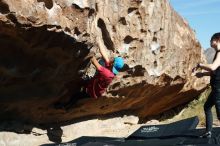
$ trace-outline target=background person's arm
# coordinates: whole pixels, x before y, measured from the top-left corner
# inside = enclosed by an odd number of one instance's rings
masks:
[[[212,64],[199,64],[198,68],[199,66],[202,70],[203,69],[207,71],[210,71],[211,72],[216,70],[220,65],[220,53],[218,53],[216,58]]]
[[[199,78],[206,76],[211,76],[211,72],[199,72],[194,75]]]

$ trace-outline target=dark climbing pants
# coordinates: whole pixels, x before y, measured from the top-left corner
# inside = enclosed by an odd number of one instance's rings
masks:
[[[220,91],[216,90],[212,90],[209,96],[208,97],[208,98],[204,105],[204,109],[206,118],[206,130],[207,132],[212,130],[213,118],[211,110],[211,108],[215,105],[217,116],[220,121]]]
[[[71,87],[67,86],[67,94],[64,95],[65,98],[67,96],[71,98],[68,101],[64,100],[65,101],[62,100],[63,96],[60,97],[59,102],[58,100],[55,104],[54,102],[54,107],[57,109],[64,109],[64,108],[68,110],[69,109],[75,104],[79,101],[78,100],[85,98],[90,98],[90,96],[86,91],[85,87],[89,81],[89,78],[87,78],[82,80],[78,83],[76,83],[77,85],[76,89],[75,87],[75,92],[71,92],[70,89],[71,91]]]

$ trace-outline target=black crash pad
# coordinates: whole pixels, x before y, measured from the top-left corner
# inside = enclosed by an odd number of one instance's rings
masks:
[[[198,117],[194,117],[186,119],[183,120],[168,124],[159,125],[155,125],[143,126],[141,127],[136,131],[130,135],[127,139],[138,139],[157,138],[170,137],[179,135],[179,136],[183,134],[185,132],[189,130],[195,129],[199,121]]]

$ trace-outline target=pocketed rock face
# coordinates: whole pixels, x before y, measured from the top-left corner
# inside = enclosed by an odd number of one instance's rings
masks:
[[[199,62],[203,62],[204,59],[199,42],[196,40],[194,32],[190,29],[186,21],[181,18],[170,6],[167,0],[133,0],[129,1],[125,0],[108,0],[104,1],[88,0],[22,0],[18,1],[10,0],[1,0],[0,5],[0,40],[1,44],[0,53],[0,99],[1,119],[12,119],[17,118],[36,123],[51,123],[68,121],[77,118],[94,115],[102,115],[116,112],[125,111],[143,117],[159,114],[167,110],[189,101],[197,97],[200,93],[206,87],[207,79],[197,79],[191,75],[191,69]],[[70,110],[66,112],[54,109],[53,104],[61,94],[62,89],[67,89],[71,93],[64,96],[69,96],[78,89],[78,84],[80,79],[79,74],[85,72],[91,76],[95,69],[85,60],[91,50],[97,52],[97,44],[99,38],[102,41],[110,55],[119,55],[125,58],[126,65],[123,70],[114,80],[103,97],[97,100],[91,99],[82,99]],[[96,53],[96,57],[101,55]],[[92,44],[96,47],[91,48]]]

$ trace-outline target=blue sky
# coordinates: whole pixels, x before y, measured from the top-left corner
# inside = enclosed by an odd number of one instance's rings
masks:
[[[220,0],[170,0],[170,2],[173,8],[183,17],[189,22],[190,27],[194,30],[195,30],[197,39],[199,40],[203,48],[206,49],[211,46],[210,45],[210,39],[213,34],[217,32],[220,32]]]

